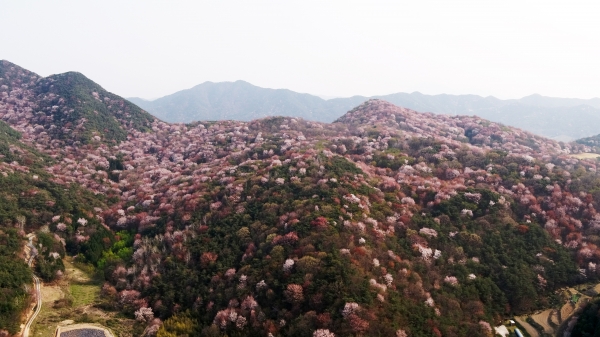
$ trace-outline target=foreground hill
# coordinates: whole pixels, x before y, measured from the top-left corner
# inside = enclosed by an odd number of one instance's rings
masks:
[[[226,121],[171,124],[150,118],[143,128],[128,126],[129,119],[116,117],[126,137],[108,141],[76,142],[80,133],[48,142],[33,126],[26,107],[39,106],[42,95],[25,95],[3,87],[0,112],[7,123],[23,133],[20,142],[46,160],[39,166],[45,181],[66,188],[80,188],[91,196],[81,209],[51,209],[52,217],[39,218],[39,225],[68,253],[92,265],[105,276],[102,307],[123,311],[146,327],[144,335],[272,336],[491,336],[491,327],[507,317],[555,305],[561,301],[557,288],[599,279],[600,182],[595,161],[573,159],[570,154],[590,150],[585,145],[561,143],[473,116],[453,116],[421,113],[380,100],[369,100],[329,124],[288,117],[269,117],[248,122]],[[7,198],[18,199],[22,192],[7,190]]]
[[[99,186],[109,176],[110,158],[76,158],[65,149],[84,148],[85,144],[115,143],[126,137],[128,128],[145,129],[154,118],[129,102],[107,92],[80,74],[70,73],[43,78],[6,61],[0,61],[0,116],[5,121],[0,121],[0,247],[0,335],[18,333],[21,320],[21,315],[29,306],[30,294],[26,292],[26,285],[31,284],[31,272],[24,259],[25,233],[37,232],[35,247],[38,254],[34,270],[44,281],[51,281],[62,276],[64,269],[62,260],[67,250],[91,258],[102,253],[115,240],[112,231],[101,224],[97,217],[106,206],[106,196],[91,190],[89,186]],[[86,189],[76,181],[77,161],[85,161],[95,159],[95,178],[81,181],[89,185]],[[60,177],[52,173],[56,164],[65,170],[65,174]]]
[[[181,91],[152,101],[135,98],[128,98],[134,103],[163,120],[170,122],[186,123],[203,120],[225,120],[229,119],[247,121],[268,116],[277,115],[302,118],[322,122],[331,122],[359,104],[371,98],[383,99],[393,104],[418,111],[457,115],[475,115],[493,121],[521,128],[540,135],[562,141],[568,141],[600,133],[600,98],[587,100],[546,97],[538,95],[532,95],[516,100],[501,100],[494,97],[484,97],[473,95],[426,95],[416,92],[411,94],[403,93],[369,97],[359,96],[326,100],[307,94],[301,94],[289,90],[260,88],[243,81],[218,83],[206,82],[190,89]]]
[[[111,230],[100,226],[100,222],[93,215],[105,207],[102,200],[89,191],[76,184],[66,186],[55,181],[55,177],[46,170],[54,162],[51,158],[22,143],[20,134],[3,122],[0,122],[0,288],[0,334],[7,332],[14,335],[18,332],[22,313],[29,308],[30,295],[25,289],[31,282],[31,272],[24,259],[23,246],[25,242],[24,233],[39,232],[34,246],[38,256],[35,271],[44,281],[51,281],[61,276],[64,271],[62,259],[65,255],[65,244],[87,255],[101,254],[104,249],[102,245],[94,247],[90,243],[100,244],[103,238],[112,238]],[[52,232],[61,233],[60,237]]]

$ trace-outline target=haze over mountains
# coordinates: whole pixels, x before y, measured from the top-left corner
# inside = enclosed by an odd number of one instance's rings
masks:
[[[295,117],[324,122],[332,122],[357,105],[371,98],[382,99],[394,104],[419,111],[456,115],[475,115],[489,120],[524,129],[556,140],[567,141],[600,134],[600,98],[584,99],[557,98],[538,95],[531,95],[518,99],[502,100],[491,96],[485,97],[474,95],[426,95],[418,92],[410,93],[399,93],[369,97],[359,96],[326,100],[314,95],[299,93],[285,89],[271,89],[258,87],[244,81],[234,82],[205,82],[192,88],[153,100],[146,100],[138,98],[128,99],[166,122],[188,122],[203,120],[225,120],[229,119],[245,121],[275,115]]]

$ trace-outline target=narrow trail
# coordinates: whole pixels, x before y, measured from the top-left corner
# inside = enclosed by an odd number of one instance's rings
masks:
[[[35,286],[36,296],[37,299],[36,308],[35,312],[30,317],[25,327],[23,332],[22,337],[29,337],[30,328],[37,316],[41,310],[42,305],[41,290],[40,280],[37,276],[33,275],[34,282]]]
[[[39,278],[33,273],[34,286],[36,294],[36,300],[37,300],[35,312],[30,316],[26,324],[21,337],[29,337],[29,334],[31,326],[41,310],[42,305],[41,288],[41,283]],[[30,237],[28,245],[30,249],[30,255],[28,263],[29,267],[31,267],[35,256],[35,248],[32,243],[33,237]]]

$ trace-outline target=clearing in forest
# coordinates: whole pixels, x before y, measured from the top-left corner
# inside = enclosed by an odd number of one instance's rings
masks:
[[[65,274],[61,279],[51,284],[44,284],[41,289],[42,295],[42,309],[32,327],[32,336],[39,337],[54,337],[58,326],[70,330],[78,324],[91,324],[95,326],[106,326],[119,336],[130,336],[135,320],[119,317],[117,312],[112,312],[99,309],[96,305],[101,302],[100,293],[102,281],[93,275],[93,268],[72,262],[72,258],[68,257],[63,260],[65,268]]]

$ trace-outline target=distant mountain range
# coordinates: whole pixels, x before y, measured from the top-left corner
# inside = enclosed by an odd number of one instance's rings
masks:
[[[271,89],[258,87],[244,81],[234,82],[205,82],[192,88],[185,90],[154,100],[147,100],[139,98],[127,98],[132,102],[164,121],[186,123],[202,120],[236,120],[247,121],[268,116],[292,116],[322,122],[331,122],[362,102],[372,98],[380,98],[396,105],[424,112],[457,115],[476,115],[489,120],[524,129],[556,140],[567,141],[590,136],[600,133],[600,98],[594,98],[590,100],[547,97],[536,94],[519,99],[503,100],[491,96],[485,97],[474,95],[426,95],[418,92],[410,93],[399,93],[369,97],[359,96],[326,100],[314,95],[299,93],[285,89]]]

